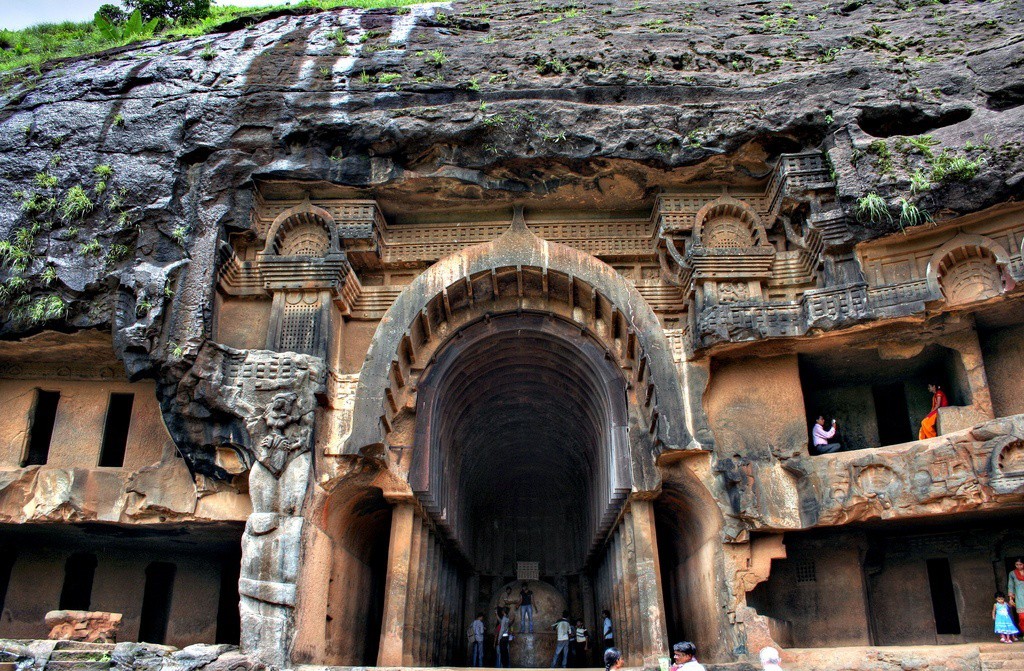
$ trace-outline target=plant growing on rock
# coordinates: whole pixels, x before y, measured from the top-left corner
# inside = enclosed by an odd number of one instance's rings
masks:
[[[926,223],[933,221],[930,215],[927,211],[921,209],[916,205],[901,197],[898,202],[900,209],[898,223],[901,229]]]
[[[892,217],[889,212],[887,203],[883,197],[876,193],[872,192],[858,199],[856,209],[856,213],[859,218],[874,223],[881,223],[885,221],[892,222]]]
[[[917,195],[931,188],[931,183],[921,170],[915,170],[910,177],[911,195]]]
[[[981,165],[981,160],[974,160],[951,154],[946,149],[940,154],[935,157],[932,163],[932,181],[938,181],[951,180],[968,181],[974,178],[979,172]]]
[[[59,212],[62,219],[67,220],[81,219],[94,209],[94,204],[84,189],[81,185],[75,185],[70,189],[61,202],[59,208]]]
[[[183,225],[179,225],[172,230],[171,236],[180,246],[184,247],[189,233],[189,228]]]
[[[102,250],[102,246],[97,239],[93,239],[79,246],[79,254],[83,256],[98,256]]]
[[[40,324],[53,319],[63,318],[67,313],[67,305],[61,297],[53,294],[36,298],[30,305],[23,315],[18,315],[23,320],[35,324]]]
[[[45,189],[56,187],[58,183],[58,178],[44,171],[36,174],[34,180],[36,185],[40,188],[47,188]]]

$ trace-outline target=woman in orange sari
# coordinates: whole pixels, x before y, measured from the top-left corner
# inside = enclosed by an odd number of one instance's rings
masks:
[[[936,425],[938,417],[938,409],[949,405],[948,399],[938,384],[929,384],[927,388],[932,394],[932,404],[930,413],[922,420],[919,432],[919,440],[937,437],[937,432]]]

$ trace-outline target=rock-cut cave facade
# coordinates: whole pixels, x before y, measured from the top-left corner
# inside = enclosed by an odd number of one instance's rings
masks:
[[[585,622],[595,642],[580,666],[598,666],[603,610],[628,667],[657,668],[676,640],[694,641],[704,663],[748,662],[773,645],[791,668],[896,668],[905,655],[865,655],[874,646],[973,671],[992,636],[991,603],[1024,547],[1024,210],[1019,197],[1024,99],[1006,68],[1020,68],[1019,12],[994,3],[892,9],[892,30],[837,49],[882,2],[835,4],[817,56],[785,65],[769,83],[772,50],[793,42],[770,18],[756,17],[743,63],[667,57],[695,20],[722,33],[725,19],[708,9],[665,8],[670,32],[656,10],[597,0],[536,16],[621,22],[606,35],[520,34],[537,4],[518,0],[486,8],[460,4],[377,10],[282,11],[212,36],[117,50],[7,85],[0,120],[0,223],[7,237],[0,383],[0,636],[37,663],[56,617],[104,627],[118,613],[117,645],[96,646],[124,667],[168,668],[186,658],[129,643],[162,644],[209,657],[206,668],[470,666],[466,629],[483,612],[490,639],[496,607],[512,606],[511,666],[549,666],[555,643],[551,627],[564,610]],[[875,43],[968,22],[968,12],[1000,12],[1006,30],[978,35],[963,76],[927,59],[900,61],[925,94],[911,95]],[[636,79],[588,64],[573,37],[614,43],[616,53],[652,54]],[[815,418],[835,419],[840,450],[819,455],[810,442]],[[563,57],[511,55],[513,40],[554,41]],[[535,633],[521,632],[517,606],[524,585],[535,595]],[[918,435],[933,400],[930,384],[944,391],[932,438]],[[91,207],[77,214],[64,206],[71,184],[87,186]],[[457,87],[463,69],[495,74]]]

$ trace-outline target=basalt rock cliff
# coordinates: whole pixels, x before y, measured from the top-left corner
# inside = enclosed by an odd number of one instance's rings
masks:
[[[742,184],[765,176],[780,153],[818,149],[829,155],[842,205],[859,220],[858,238],[869,239],[915,222],[899,218],[902,198],[937,220],[977,211],[1018,197],[1024,177],[1024,33],[1020,3],[906,0],[678,2],[510,0],[484,3],[434,3],[398,9],[276,12],[228,26],[224,32],[176,42],[146,42],[8,77],[0,101],[0,235],[7,241],[2,334],[11,340],[42,330],[110,329],[131,376],[155,376],[174,386],[209,330],[219,246],[229,234],[247,231],[257,181],[292,180],[376,199],[384,209],[429,204],[436,208],[555,199],[563,208],[649,207],[660,188],[702,181]],[[888,211],[857,211],[868,193],[886,200]]]

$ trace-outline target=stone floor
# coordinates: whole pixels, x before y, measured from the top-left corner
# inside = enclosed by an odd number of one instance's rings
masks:
[[[106,644],[90,644],[71,642],[0,640],[0,671],[128,671],[257,671],[254,666],[231,645],[194,645],[180,650],[166,646],[134,643]],[[1024,671],[1024,642],[1013,645],[994,643],[922,646],[789,649],[783,652],[783,668],[787,671]],[[413,671],[412,667],[354,667],[302,665],[294,671]],[[723,664],[706,664],[708,671],[760,671],[760,665],[742,662]],[[467,671],[467,667],[428,667],[433,671]]]

